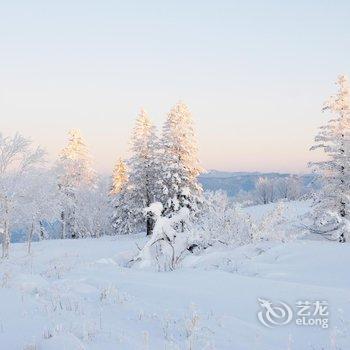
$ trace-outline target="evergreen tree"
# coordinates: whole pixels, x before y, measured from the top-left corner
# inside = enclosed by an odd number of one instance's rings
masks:
[[[122,188],[123,188],[127,181],[127,170],[125,162],[120,158],[115,166],[113,170],[112,179],[112,183],[110,193],[112,195],[116,195],[121,192]]]
[[[79,130],[71,130],[69,133],[69,138],[67,146],[62,150],[57,164],[58,180],[58,186],[62,196],[62,205],[63,209],[61,214],[62,226],[62,238],[69,237],[76,238],[80,235],[78,233],[76,212],[77,200],[77,193],[83,188],[87,188],[95,185],[96,175],[92,167],[92,161],[85,142],[80,134]]]
[[[133,233],[133,229],[134,227],[132,218],[130,214],[128,198],[128,175],[127,168],[125,162],[121,159],[119,159],[113,170],[112,181],[111,189],[109,193],[111,199],[110,200],[112,206],[112,210],[111,223],[113,230],[118,234],[128,234]]]
[[[312,163],[322,182],[323,186],[319,194],[316,196],[314,204],[314,230],[318,233],[330,235],[342,242],[349,238],[350,227],[349,223],[350,215],[350,111],[349,88],[348,81],[346,77],[342,75],[337,79],[338,93],[327,101],[323,109],[330,112],[331,118],[326,125],[321,127],[315,139],[316,144],[311,149],[317,149],[322,148],[328,158],[323,161]]]
[[[149,215],[145,214],[144,210],[152,203],[158,200],[159,194],[159,163],[158,152],[159,146],[155,128],[145,111],[141,109],[134,128],[131,139],[131,147],[132,155],[128,162],[129,175],[127,189],[127,193],[123,194],[127,202],[129,209],[129,223],[131,219],[132,226],[138,229],[145,227],[148,236],[152,233],[154,223],[153,218]]]
[[[197,211],[198,205],[201,201],[202,188],[198,182],[197,178],[201,171],[199,164],[197,152],[197,144],[193,124],[192,116],[187,106],[184,103],[180,102],[170,110],[163,128],[162,143],[162,176],[163,184],[162,203],[164,207],[164,215],[171,216],[183,207],[187,207],[193,215]]]

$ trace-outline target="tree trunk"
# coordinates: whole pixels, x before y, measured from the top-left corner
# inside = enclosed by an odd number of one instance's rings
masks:
[[[72,239],[76,239],[79,238],[78,234],[77,234],[75,229],[72,229],[72,227],[70,224],[70,232],[71,232],[70,236]]]
[[[44,226],[42,221],[41,220],[39,221],[40,227],[40,239],[43,240],[45,239],[45,231]]]
[[[341,198],[340,205],[341,205],[340,212],[340,216],[343,218],[347,217],[346,216],[346,204],[344,200],[342,199]],[[342,176],[341,180],[341,184],[344,185],[345,182],[344,177],[345,173],[344,175],[345,167],[343,166],[341,166],[341,172]],[[339,242],[341,243],[345,243],[346,239],[345,238],[344,232],[342,232],[339,238]],[[344,153],[344,149],[341,149],[341,152]],[[344,137],[344,135],[341,136]]]
[[[148,217],[146,223],[147,236],[148,236],[152,235],[154,227],[154,222],[153,218]]]
[[[8,258],[9,256],[9,249],[10,243],[9,230],[8,223],[6,223],[5,230],[4,230],[3,247],[3,258]]]
[[[28,236],[28,254],[32,253],[31,252],[31,245],[34,229],[34,222],[33,220]]]
[[[8,204],[9,203],[5,202],[5,216],[3,233],[2,248],[2,258],[8,258],[9,256],[10,237],[9,230],[9,221],[8,214],[9,216]]]
[[[341,205],[340,216],[343,218],[345,218],[346,214],[345,205],[344,201],[341,201]],[[346,241],[345,237],[344,232],[342,232],[339,237],[339,242],[341,243],[345,243]]]
[[[66,225],[65,214],[63,210],[61,213],[61,216],[62,228],[61,235],[61,239],[65,239],[66,237]]]

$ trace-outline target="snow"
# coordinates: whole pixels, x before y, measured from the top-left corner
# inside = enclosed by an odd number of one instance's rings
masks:
[[[127,267],[128,263],[146,242],[146,238],[141,235],[92,239],[39,241],[32,244],[32,255],[28,257],[26,244],[18,243],[12,245],[10,259],[0,263],[0,349],[38,350],[165,349],[275,350],[292,349],[344,349],[350,349],[350,281],[349,277],[350,255],[350,245],[326,241],[302,240],[285,243],[264,242],[235,248],[209,248],[200,255],[190,255],[182,263],[181,267],[171,272],[158,272]],[[330,326],[327,330],[316,326],[299,326],[292,324],[270,329],[260,324],[256,316],[260,309],[258,298],[268,299],[273,302],[284,301],[293,307],[298,300],[325,300],[329,302]],[[296,202],[288,204],[290,213],[303,214],[309,204]],[[246,209],[255,215],[270,211],[269,206],[260,206]]]
[[[145,213],[150,212],[156,217],[159,218],[161,215],[163,210],[163,206],[162,203],[158,202],[154,202],[148,207],[144,209],[144,211]]]

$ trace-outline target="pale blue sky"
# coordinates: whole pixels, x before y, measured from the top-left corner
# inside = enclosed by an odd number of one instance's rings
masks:
[[[333,83],[339,73],[350,74],[350,1],[75,1],[21,1],[14,0],[0,2],[0,101],[1,131],[8,133],[19,131],[47,148],[52,159],[65,144],[67,131],[71,128],[80,128],[95,158],[99,170],[110,171],[116,158],[126,154],[128,137],[139,108],[143,105],[157,125],[161,125],[169,108],[181,98],[189,105],[195,118],[200,148],[200,157],[204,167],[226,170],[305,171],[307,162],[314,156],[308,151],[317,127],[327,119],[320,111],[322,102],[335,88]]]

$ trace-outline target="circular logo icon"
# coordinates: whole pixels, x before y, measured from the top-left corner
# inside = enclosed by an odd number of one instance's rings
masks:
[[[287,324],[291,321],[293,316],[293,312],[290,306],[280,300],[277,304],[273,304],[271,301],[259,298],[258,299],[259,304],[263,309],[258,312],[258,318],[261,323],[265,326],[271,328],[278,326],[282,326]]]

